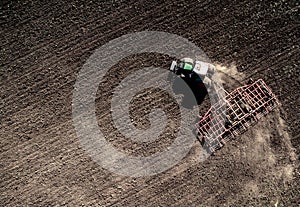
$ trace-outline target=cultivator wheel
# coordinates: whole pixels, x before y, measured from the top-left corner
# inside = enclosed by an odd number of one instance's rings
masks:
[[[196,125],[198,132],[198,138],[205,149],[212,153],[223,146],[228,140],[233,139],[237,136],[243,134],[251,126],[255,124],[264,116],[270,112],[276,107],[280,105],[279,101],[262,79],[258,80],[247,85],[240,87],[230,93],[224,90],[225,96],[219,99],[207,112]]]

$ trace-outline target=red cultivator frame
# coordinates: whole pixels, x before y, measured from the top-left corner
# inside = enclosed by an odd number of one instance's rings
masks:
[[[211,107],[205,115],[201,119],[196,126],[198,130],[198,138],[203,145],[205,149],[212,153],[216,150],[222,147],[225,142],[245,132],[248,128],[256,123],[261,118],[267,114],[280,104],[275,96],[263,80],[260,79],[249,84],[236,89],[230,93],[225,90],[225,97],[221,99]]]

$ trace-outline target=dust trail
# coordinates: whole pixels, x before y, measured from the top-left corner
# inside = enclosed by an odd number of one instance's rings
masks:
[[[253,161],[257,161],[265,164],[265,166],[271,167],[275,165],[276,161],[275,155],[273,153],[270,146],[270,139],[271,133],[267,122],[261,124],[261,127],[254,129],[254,142],[253,147],[249,149],[250,153],[249,151],[248,158],[249,158]]]
[[[262,119],[246,133],[241,136],[244,146],[241,151],[241,160],[249,164],[254,169],[256,169],[256,175],[252,178],[254,179],[247,182],[244,187],[244,193],[248,194],[255,197],[259,194],[256,192],[267,192],[262,194],[268,197],[268,188],[272,187],[274,195],[279,198],[282,188],[288,188],[290,182],[294,182],[294,170],[295,166],[293,163],[297,158],[294,148],[291,143],[290,137],[287,131],[287,126],[280,114],[280,109],[275,109],[275,110]],[[267,186],[260,182],[263,180],[270,180],[271,182]],[[285,163],[281,162],[283,158],[289,158],[290,162],[286,159]],[[274,137],[281,142],[275,143],[274,144]]]
[[[233,63],[229,64],[231,65],[226,66],[222,64],[218,63],[214,63],[215,67],[218,72],[217,74],[221,80],[222,80],[224,84],[225,82],[228,78],[228,76],[234,79],[235,80],[240,82],[244,80],[246,76],[244,73],[240,72],[238,72],[237,66]]]
[[[277,128],[276,128],[280,137],[282,137],[284,143],[288,150],[290,160],[293,161],[297,160],[298,158],[297,159],[296,149],[292,146],[291,139],[287,131],[287,127],[288,128],[284,120],[280,115],[280,111],[278,110],[276,110],[275,113]],[[281,110],[283,110],[282,108]]]
[[[243,140],[242,146],[244,143],[245,147],[242,153],[244,158],[250,163],[254,165],[262,165],[258,168],[263,169],[262,171],[265,171],[265,168],[271,169],[276,164],[277,160],[275,155],[272,150],[271,145],[271,140],[270,140],[272,132],[269,119],[270,116],[263,119],[262,119],[246,133],[242,135],[240,139]]]

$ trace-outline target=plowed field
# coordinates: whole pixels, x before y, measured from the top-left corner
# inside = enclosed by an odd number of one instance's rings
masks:
[[[252,0],[230,1],[203,1],[199,0],[177,1],[112,0],[108,1],[11,1],[3,0],[0,4],[0,157],[0,206],[185,206],[300,206],[300,168],[298,156],[300,152],[299,103],[300,92],[299,45],[299,2],[295,0],[287,1],[283,0],[265,1]],[[85,62],[96,49],[113,39],[122,35],[145,30],[162,31],[176,34],[188,39],[202,49],[215,64],[225,72],[224,83],[226,89],[231,90],[247,82],[249,78],[257,79],[262,78],[277,96],[282,106],[240,137],[232,141],[204,162],[198,162],[200,144],[196,141],[190,152],[182,161],[172,168],[155,176],[134,178],[117,175],[106,170],[93,161],[81,146],[72,122],[72,95],[77,75]],[[114,87],[132,71],[145,66],[157,66],[168,69],[171,58],[156,53],[131,56],[118,63],[115,69],[119,75],[115,77],[113,69],[106,77],[106,81],[99,86],[96,103],[98,124],[105,132],[109,141],[119,150],[129,154],[146,156],[165,149],[173,140],[173,129],[178,120],[176,106],[169,105],[164,110],[169,110],[173,124],[160,139],[148,144],[136,144],[124,138],[113,125],[110,114],[110,101]],[[131,115],[136,125],[141,128],[147,128],[149,124],[144,115],[153,107],[164,105],[171,98],[158,91],[144,91],[132,101]],[[204,114],[210,105],[207,96],[199,108]]]

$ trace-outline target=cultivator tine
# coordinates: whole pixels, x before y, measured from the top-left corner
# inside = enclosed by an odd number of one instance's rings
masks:
[[[276,97],[262,79],[257,80],[257,81],[245,86],[240,87],[229,93],[225,90],[225,97],[221,100],[213,105],[211,107],[196,125],[198,133],[198,138],[211,153],[222,147],[225,143],[239,135],[243,134],[250,127],[257,123],[257,121],[270,112],[276,107],[280,105]]]

